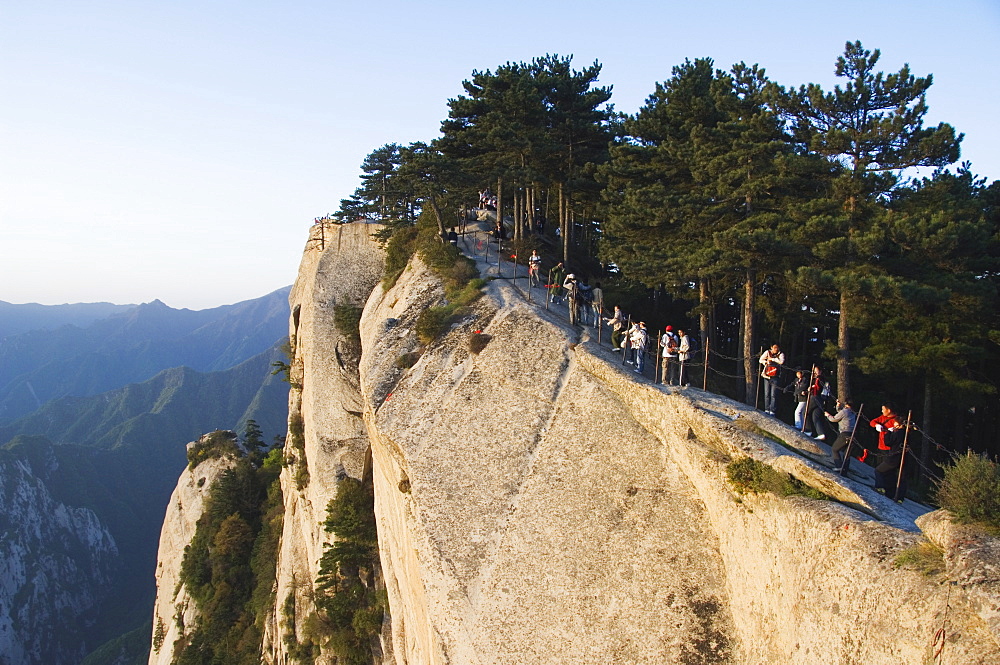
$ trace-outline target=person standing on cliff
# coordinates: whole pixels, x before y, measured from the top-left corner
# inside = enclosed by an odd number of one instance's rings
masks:
[[[809,389],[808,405],[808,413],[806,413],[806,420],[811,421],[813,433],[817,440],[826,440],[825,415],[825,404],[830,395],[830,385],[823,375],[822,370],[819,366],[814,366]]]
[[[875,418],[870,421],[870,426],[878,432],[878,450],[882,451],[886,451],[890,449],[886,441],[886,434],[889,429],[891,424],[899,421],[898,417],[895,412],[894,406],[887,402],[881,406],[881,415]]]
[[[679,385],[684,386],[689,386],[690,384],[687,374],[687,363],[690,358],[690,353],[691,349],[690,340],[685,330],[679,328],[678,332],[679,340],[678,355],[680,368],[679,373]]]
[[[529,276],[529,286],[537,286],[541,280],[539,276],[542,258],[538,254],[537,250],[532,250],[532,253],[528,260]]]
[[[906,480],[905,475],[900,473],[901,467],[904,463],[904,451],[906,428],[904,424],[897,419],[887,420],[882,434],[886,435],[879,442],[880,455],[878,464],[875,468],[875,489],[890,498],[901,503],[906,493]]]
[[[604,319],[612,329],[611,340],[612,347],[616,349],[620,348],[622,334],[625,325],[626,325],[624,313],[618,305],[615,305],[612,317]]]
[[[678,366],[678,356],[680,343],[678,337],[673,331],[673,326],[667,325],[660,341],[660,345],[662,348],[662,362],[661,383],[669,385],[673,385],[677,382]]]
[[[765,412],[772,416],[776,415],[777,395],[779,391],[781,368],[785,361],[785,356],[778,344],[774,344],[760,356],[759,362],[763,367],[760,375],[764,381],[764,400]]]
[[[796,408],[794,414],[794,425],[796,430],[802,431],[805,418],[805,410],[807,405],[810,382],[804,371],[798,370],[796,373],[796,379],[793,386],[794,399],[796,403]]]
[[[557,303],[562,289],[562,285],[565,274],[563,263],[559,262],[550,272],[548,285],[550,301],[552,303]]]
[[[841,453],[851,442],[851,438],[855,428],[857,416],[850,401],[842,402],[838,399],[836,404],[837,410],[836,414],[825,414],[830,422],[838,424],[839,433],[832,446],[831,453],[834,468],[841,470],[842,474],[847,472],[850,462],[849,457]]]
[[[649,340],[645,322],[641,321],[636,327],[632,336],[632,345],[635,353],[636,367],[635,372],[643,374],[645,358]]]
[[[597,281],[592,291],[592,304],[595,314],[594,325],[596,329],[600,324],[601,319],[603,316],[603,306],[604,302],[603,297],[603,291],[601,282]]]

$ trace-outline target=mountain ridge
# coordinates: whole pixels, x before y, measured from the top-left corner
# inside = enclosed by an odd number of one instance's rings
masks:
[[[288,286],[260,298],[200,311],[173,309],[156,300],[94,322],[85,329],[66,324],[54,330],[33,331],[0,339],[0,424],[8,423],[39,408],[49,400],[69,396],[90,396],[151,378],[161,370],[184,365],[200,371],[214,371],[233,366],[265,350],[286,335],[288,311]]]

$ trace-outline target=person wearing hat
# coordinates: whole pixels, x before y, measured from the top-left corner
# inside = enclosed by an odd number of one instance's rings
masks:
[[[575,324],[577,320],[578,308],[577,298],[578,284],[576,277],[574,273],[568,273],[562,287],[566,290],[565,298],[568,305],[569,320],[571,324]]]
[[[662,359],[661,383],[670,385],[674,385],[677,381],[678,365],[679,339],[677,335],[673,332],[673,326],[668,325],[660,339],[660,343]]]

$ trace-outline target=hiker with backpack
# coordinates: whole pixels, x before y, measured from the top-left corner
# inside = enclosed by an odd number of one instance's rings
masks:
[[[664,335],[660,338],[660,345],[662,349],[662,362],[661,383],[674,386],[678,379],[678,356],[680,343],[678,337],[673,331],[673,326],[666,326]]]
[[[587,279],[583,279],[578,285],[577,293],[579,314],[582,325],[589,325],[592,323],[593,311],[593,290],[590,286]]]

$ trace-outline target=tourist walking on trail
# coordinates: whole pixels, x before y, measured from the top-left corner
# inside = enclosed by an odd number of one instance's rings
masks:
[[[825,417],[825,401],[830,395],[830,386],[822,374],[822,369],[816,365],[813,370],[812,379],[810,383],[806,419],[812,423],[812,431],[817,440],[826,440]]]
[[[577,295],[578,301],[578,307],[581,323],[586,326],[592,324],[593,310],[593,290],[590,286],[587,279],[582,279],[578,285],[578,291]]]
[[[640,321],[635,328],[631,338],[633,350],[635,356],[636,372],[642,374],[644,369],[644,362],[649,340],[645,322]]]
[[[548,285],[550,302],[555,303],[559,302],[560,294],[562,290],[562,285],[565,274],[563,263],[559,262],[550,272]]]
[[[679,362],[679,385],[684,386],[690,385],[690,381],[687,372],[687,363],[690,358],[691,352],[691,345],[690,340],[685,330],[679,328],[678,332],[679,340],[678,354]]]
[[[785,361],[785,356],[778,344],[774,344],[760,356],[759,362],[762,366],[761,376],[764,382],[764,400],[765,412],[773,416],[776,415],[777,396],[780,384],[780,374],[781,368]]]
[[[575,274],[571,273],[566,276],[563,286],[565,290],[565,296],[568,307],[568,311],[570,324],[576,324],[578,317],[578,283]]]
[[[625,355],[626,363],[630,365],[635,365],[635,352],[636,348],[634,343],[638,328],[638,322],[633,321],[626,332],[622,342],[622,346],[625,350]]]
[[[532,253],[528,260],[529,278],[529,286],[538,286],[540,282],[540,276],[539,278],[541,263],[541,257],[538,255],[537,250],[532,250]]]
[[[624,313],[618,305],[615,305],[612,317],[604,319],[612,329],[611,342],[614,349],[620,348],[621,344],[621,340],[626,322]]]
[[[673,331],[673,327],[668,325],[660,339],[660,343],[662,359],[661,383],[674,386],[678,378],[678,356],[680,343],[678,337]]]
[[[802,431],[803,429],[806,408],[808,399],[810,381],[805,372],[799,369],[796,373],[796,379],[793,386],[794,399],[796,403],[796,408],[794,414],[794,425],[796,430]]]
[[[595,328],[598,327],[603,316],[603,290],[600,282],[596,282],[592,292],[592,306],[595,316],[594,324]]]
[[[843,451],[849,446],[856,425],[857,413],[853,410],[853,405],[850,401],[842,402],[838,398],[836,405],[836,414],[825,414],[830,422],[838,424],[839,433],[832,446],[831,453],[834,468],[839,469],[846,473],[849,467],[849,459]]]

